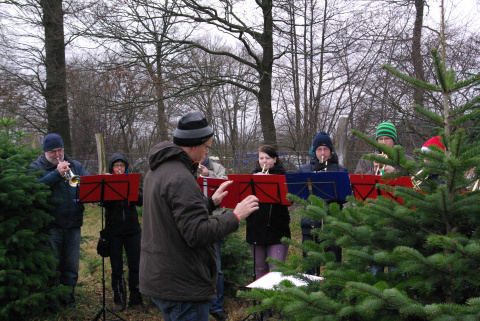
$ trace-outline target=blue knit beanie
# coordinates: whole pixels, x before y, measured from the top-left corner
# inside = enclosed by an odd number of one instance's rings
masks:
[[[49,133],[51,134],[46,135],[43,140],[43,151],[48,151],[57,148],[63,148],[64,146],[63,141],[60,135],[53,133]]]
[[[316,150],[319,146],[325,146],[329,148],[332,153],[334,152],[333,144],[331,139],[329,135],[326,132],[322,131],[316,135],[313,141],[312,151],[314,155]]]

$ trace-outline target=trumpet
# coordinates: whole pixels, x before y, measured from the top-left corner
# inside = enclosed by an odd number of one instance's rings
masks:
[[[265,168],[266,164],[264,164],[262,171],[263,174],[269,174],[269,169],[264,170],[266,169]]]
[[[322,165],[324,163],[325,167],[320,171],[322,171],[326,172],[327,170],[328,160],[327,160],[324,162],[324,157],[326,156],[321,156],[321,161]]]
[[[70,186],[75,187],[80,183],[80,179],[81,180],[79,175],[75,175],[70,168],[68,171],[64,173],[63,177],[66,182],[69,182]],[[57,159],[60,164],[60,158],[57,158]]]
[[[423,179],[417,178],[423,171],[423,169],[422,169],[419,171],[411,177],[411,180],[413,188],[418,190],[419,189]]]
[[[379,164],[377,167],[376,172],[375,170],[375,175],[383,175],[384,171],[386,165],[384,164]],[[379,156],[381,156],[385,158],[388,158],[388,154],[387,156],[386,154],[382,152]]]

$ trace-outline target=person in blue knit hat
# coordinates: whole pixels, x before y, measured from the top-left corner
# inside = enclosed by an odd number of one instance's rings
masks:
[[[64,146],[63,141],[60,135],[54,133],[50,133],[43,138],[43,153],[28,167],[42,172],[38,176],[37,182],[43,183],[50,188],[51,193],[47,198],[59,200],[48,213],[55,218],[50,223],[50,243],[54,250],[59,261],[57,267],[57,271],[59,275],[59,283],[71,287],[71,293],[66,297],[60,298],[60,304],[64,306],[75,307],[75,302],[74,291],[78,278],[80,251],[80,247],[81,227],[83,223],[84,203],[76,202],[77,196],[77,188],[70,185],[69,181],[65,179],[65,174],[71,170],[75,175],[84,176],[90,175],[81,163],[72,159],[64,153]]]
[[[324,171],[333,172],[348,172],[347,168],[338,163],[338,157],[335,152],[331,138],[326,132],[322,131],[315,136],[310,152],[312,158],[310,162],[300,167],[298,172],[320,172]],[[308,218],[304,217],[301,219],[302,237],[302,243],[306,241],[312,241],[321,242],[311,233],[312,229],[321,228],[321,222],[312,220]],[[325,251],[329,251],[335,253],[335,262],[341,263],[342,257],[342,249],[334,244],[325,248]],[[319,266],[306,271],[307,274],[312,274],[319,275],[320,270]],[[306,253],[302,254],[306,257]]]

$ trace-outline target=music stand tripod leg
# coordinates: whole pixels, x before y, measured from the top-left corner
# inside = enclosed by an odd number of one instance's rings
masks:
[[[106,312],[108,312],[117,317],[119,320],[126,321],[126,320],[121,317],[117,314],[106,307],[106,302],[105,269],[105,257],[102,256],[102,307],[100,310],[92,320],[92,321],[99,320],[103,314],[103,319],[101,320],[106,321]],[[101,226],[103,231],[104,225],[104,207],[102,206],[101,216],[102,218],[102,224]],[[102,191],[101,201],[103,205],[104,199],[103,194],[104,196],[103,190]],[[102,182],[102,190],[105,187],[103,186],[104,182]]]

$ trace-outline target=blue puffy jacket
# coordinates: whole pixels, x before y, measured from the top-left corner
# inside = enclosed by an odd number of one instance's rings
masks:
[[[76,202],[78,197],[77,192],[77,188],[69,185],[59,173],[57,169],[57,165],[51,163],[46,159],[44,153],[38,157],[36,161],[32,162],[29,167],[33,169],[44,171],[38,177],[37,182],[43,183],[50,187],[51,193],[49,198],[54,199],[54,208],[48,211],[55,219],[50,224],[50,228],[70,228],[83,226],[83,217],[84,207],[83,203]],[[80,162],[73,160],[65,154],[64,159],[70,163],[70,167],[73,173],[80,176],[85,176],[90,175]]]

